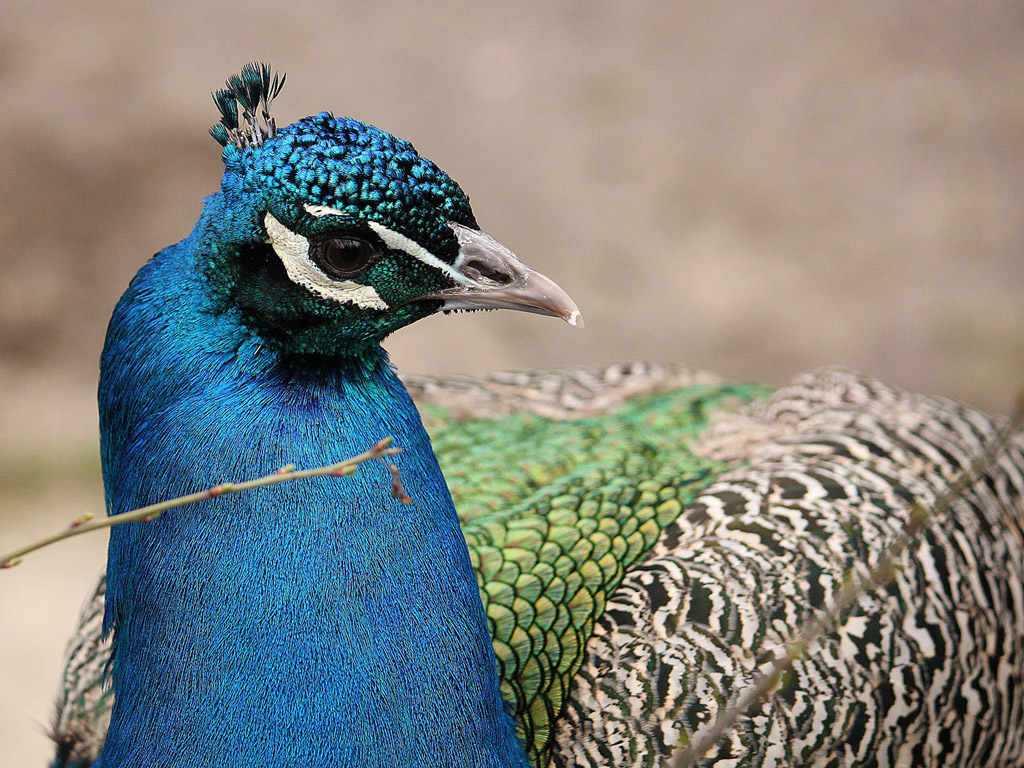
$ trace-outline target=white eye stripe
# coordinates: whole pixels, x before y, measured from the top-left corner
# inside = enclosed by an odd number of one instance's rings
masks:
[[[456,283],[463,284],[470,282],[468,278],[453,267],[432,254],[419,244],[409,238],[374,221],[367,221],[368,225],[381,239],[388,248],[402,251],[417,259],[423,263],[444,273]],[[311,215],[318,218],[326,215],[347,216],[343,211],[325,206],[305,204],[304,208]]]
[[[372,286],[368,286],[350,281],[338,281],[331,278],[321,271],[309,258],[309,240],[286,227],[268,212],[264,220],[270,243],[281,260],[291,281],[325,298],[341,303],[354,304],[362,308],[385,310],[390,308]]]
[[[350,215],[338,209],[326,206],[305,204],[304,205],[305,210],[311,215],[318,218],[328,215],[332,215],[344,217],[348,217]]]

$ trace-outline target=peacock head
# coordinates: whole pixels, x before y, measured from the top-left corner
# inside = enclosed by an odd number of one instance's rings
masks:
[[[508,308],[560,317],[576,327],[583,322],[575,303],[555,283],[518,261],[514,254],[478,228],[467,195],[443,170],[419,155],[411,144],[357,120],[321,113],[277,130],[268,106],[285,82],[263,64],[250,64],[213,95],[223,118],[210,132],[222,145],[225,170],[220,194],[210,200],[199,226],[208,279],[215,294],[267,343],[291,354],[342,355],[374,346],[394,330],[438,311]]]

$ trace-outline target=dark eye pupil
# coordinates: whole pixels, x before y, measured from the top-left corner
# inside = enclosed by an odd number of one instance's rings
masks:
[[[371,262],[374,252],[369,242],[361,239],[348,237],[326,239],[314,245],[311,249],[311,255],[316,263],[327,272],[336,276],[346,277],[354,275],[366,267]]]

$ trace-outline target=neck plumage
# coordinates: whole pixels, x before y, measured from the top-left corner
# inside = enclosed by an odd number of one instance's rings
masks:
[[[100,391],[104,475],[111,514],[227,481],[260,476],[288,463],[310,468],[359,453],[386,435],[405,451],[394,458],[413,503],[404,505],[392,497],[389,470],[376,461],[351,476],[281,484],[169,511],[156,521],[113,528],[109,552],[106,626],[116,631],[112,670],[117,700],[100,766],[315,766],[526,765],[501,701],[486,618],[452,502],[414,405],[379,350],[356,365],[338,363],[294,364],[263,348],[230,312],[212,313],[197,281],[191,239],[160,254],[141,271],[114,313],[104,353]]]

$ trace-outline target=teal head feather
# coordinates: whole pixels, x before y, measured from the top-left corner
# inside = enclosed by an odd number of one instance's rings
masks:
[[[579,325],[579,310],[555,285],[518,262],[512,253],[478,230],[467,194],[445,172],[419,154],[410,143],[360,121],[323,112],[277,131],[268,106],[284,82],[263,65],[250,65],[214,95],[223,120],[210,131],[223,146],[224,173],[220,198],[211,199],[199,230],[206,245],[208,281],[225,307],[236,308],[267,343],[290,353],[306,355],[363,355],[392,331],[442,309],[514,308],[559,315]]]

